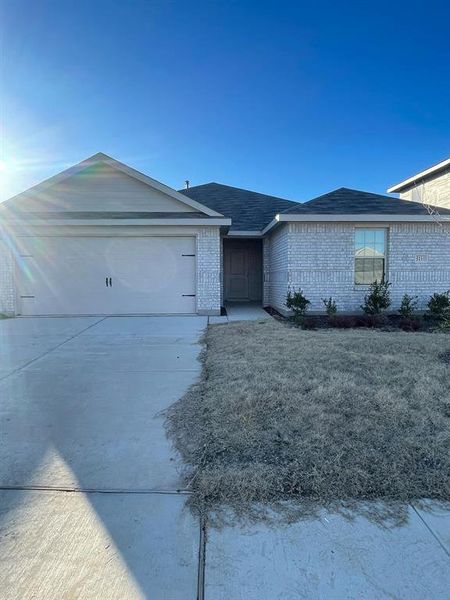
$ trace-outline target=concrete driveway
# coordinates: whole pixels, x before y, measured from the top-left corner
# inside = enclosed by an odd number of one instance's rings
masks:
[[[0,513],[1,559],[0,588],[6,598],[156,598],[179,599],[196,598],[200,527],[184,508],[186,495],[179,493],[180,466],[165,437],[161,412],[182,395],[200,373],[198,340],[207,322],[205,317],[89,317],[85,318],[25,318],[0,321]]]

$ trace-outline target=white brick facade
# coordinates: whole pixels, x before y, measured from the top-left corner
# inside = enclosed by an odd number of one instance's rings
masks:
[[[220,231],[219,227],[205,227],[200,229],[197,238],[197,311],[200,314],[215,315],[220,315],[221,303],[221,246]]]
[[[263,306],[268,306],[271,304],[270,293],[270,256],[271,258],[270,249],[270,239],[271,238],[267,237],[262,240],[263,246],[262,250],[263,252]]]
[[[368,287],[354,285],[354,245],[355,223],[291,223],[279,227],[263,241],[263,260],[264,274],[263,303],[285,312],[285,301],[289,287],[302,290],[311,302],[310,309],[314,311],[323,310],[322,298],[332,296],[336,299],[339,310],[349,312],[358,311]],[[397,309],[403,294],[407,293],[419,296],[420,308],[424,308],[430,294],[450,289],[450,235],[443,234],[441,228],[433,223],[389,223],[376,225],[388,228],[387,245],[387,277],[391,283],[392,309]],[[215,226],[196,227],[197,247],[197,310],[199,314],[220,314],[222,287],[222,270],[220,228]],[[0,241],[0,313],[15,314],[14,260],[6,244]]]
[[[310,310],[323,311],[322,298],[333,297],[337,302],[339,311],[357,312],[367,291],[367,286],[354,285],[354,247],[355,225],[351,223],[290,223],[281,227],[269,237],[269,292],[270,304],[282,312],[286,311],[284,304],[288,289],[301,289],[311,302]],[[387,278],[391,282],[392,310],[397,309],[404,292],[419,296],[420,308],[424,308],[429,297],[434,292],[440,292],[450,289],[450,236],[443,234],[440,227],[433,223],[400,223],[390,224],[376,224],[388,228],[387,245]]]
[[[14,263],[12,255],[6,244],[0,238],[0,313],[11,315],[15,314],[15,297],[14,274]]]
[[[424,308],[430,295],[435,292],[442,292],[450,289],[450,227],[447,228],[448,234],[444,233],[440,226],[433,223],[427,224],[394,224],[390,228],[388,255],[388,277],[392,285],[391,289],[393,305],[398,306],[404,292],[419,296],[420,306]]]
[[[224,256],[223,239],[221,236],[220,241],[220,306],[223,306],[224,302]]]
[[[274,231],[269,237],[266,247],[269,257],[264,266],[269,263],[269,271],[264,273],[265,287],[268,291],[269,304],[273,307],[281,311],[287,310],[284,305],[288,288],[287,282],[288,276],[289,226],[282,226]]]

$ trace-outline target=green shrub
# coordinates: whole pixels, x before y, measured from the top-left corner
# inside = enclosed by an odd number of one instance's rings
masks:
[[[304,316],[310,301],[306,298],[301,290],[295,291],[294,289],[293,291],[289,290],[287,296],[286,302],[285,304],[288,309],[293,311],[294,315],[293,318],[295,322],[301,322],[303,316]]]
[[[327,298],[329,299],[322,299],[322,301],[325,307],[326,314],[330,317],[336,315],[337,311],[337,305],[335,300],[331,297]]]
[[[364,303],[361,307],[364,313],[371,315],[379,315],[390,306],[391,302],[389,288],[391,284],[388,282],[378,282],[376,281],[370,285],[369,292],[364,299]]]
[[[445,320],[450,318],[450,290],[442,293],[434,293],[430,298],[427,304],[428,311],[428,315],[439,320]]]
[[[448,314],[443,316],[440,321],[439,326],[440,329],[445,332],[450,331],[450,313]]]
[[[405,293],[402,299],[400,307],[398,313],[403,317],[408,319],[411,318],[417,306],[418,302],[418,296],[410,296]]]

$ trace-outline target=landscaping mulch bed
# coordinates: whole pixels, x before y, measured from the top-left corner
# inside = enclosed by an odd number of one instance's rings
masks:
[[[443,322],[436,318],[433,318],[428,315],[424,315],[409,317],[403,317],[397,314],[390,314],[370,315],[361,313],[356,315],[344,314],[337,314],[333,316],[329,316],[322,314],[307,314],[297,322],[289,318],[279,315],[278,318],[284,320],[294,326],[301,327],[305,329],[317,329],[332,328],[343,329],[366,328],[372,328],[388,331],[402,330],[403,331],[420,331],[433,332],[437,330],[445,330],[442,326]]]

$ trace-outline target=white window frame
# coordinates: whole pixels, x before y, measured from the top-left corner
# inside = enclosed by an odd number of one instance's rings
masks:
[[[359,226],[354,228],[353,247],[353,277],[354,285],[359,289],[368,287],[372,284],[368,283],[358,283],[356,280],[356,236],[358,232],[365,231],[384,231],[384,253],[383,260],[384,258],[383,280],[384,282],[388,281],[388,251],[389,229],[388,227],[380,226]]]

